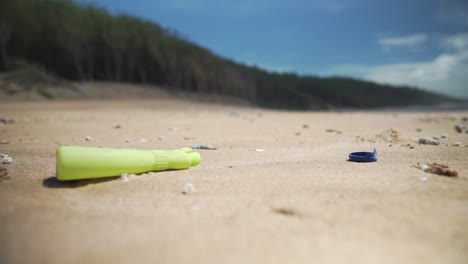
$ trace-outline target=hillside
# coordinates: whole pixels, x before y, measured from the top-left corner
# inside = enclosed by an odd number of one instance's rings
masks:
[[[295,109],[327,109],[332,107],[370,108],[390,106],[425,105],[457,101],[451,98],[408,87],[394,87],[346,78],[323,78],[290,74],[273,73],[224,58],[179,36],[177,32],[164,28],[156,23],[123,14],[112,15],[105,9],[91,5],[79,5],[69,0],[1,0],[0,5],[0,70],[16,69],[26,62],[40,65],[50,72],[62,78],[83,81],[111,81],[160,85],[185,92],[216,94],[238,97],[264,107]]]

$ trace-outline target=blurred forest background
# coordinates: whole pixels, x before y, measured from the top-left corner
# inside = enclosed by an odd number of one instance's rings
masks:
[[[253,66],[244,65],[233,60],[218,56],[209,50],[194,44],[182,37],[176,32],[149,21],[123,14],[113,14],[102,8],[91,5],[80,5],[70,0],[0,0],[0,70],[10,72],[18,71],[30,67],[38,68],[64,79],[80,81],[108,81],[153,84],[186,92],[226,95],[242,98],[263,107],[294,109],[325,109],[338,107],[353,108],[366,108],[415,105],[427,105],[458,101],[449,97],[409,87],[395,87],[343,77],[324,78],[286,73],[269,72]]]

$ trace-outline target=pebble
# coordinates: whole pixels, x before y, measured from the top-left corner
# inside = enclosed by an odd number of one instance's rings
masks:
[[[429,179],[426,177],[421,177],[420,180],[422,181],[426,181]]]
[[[0,154],[1,159],[1,163],[4,164],[8,164],[12,162],[13,161],[11,157],[9,155],[5,154]]]
[[[85,139],[87,141],[92,141],[92,137],[90,136],[86,136]]]
[[[140,143],[148,143],[148,140],[146,139],[140,139]]]
[[[191,183],[187,183],[183,186],[182,193],[183,194],[190,194],[195,192],[196,191],[194,185]]]
[[[448,139],[448,134],[447,133],[443,133],[441,136],[442,139]]]
[[[6,168],[2,167],[0,167],[0,182],[6,180],[10,179],[9,175],[8,177],[8,172]]]
[[[1,139],[0,144],[8,144],[11,142],[6,140],[2,140]]]
[[[333,133],[333,132],[337,134],[341,134],[344,133],[340,130],[336,129],[326,129],[325,131],[329,133]]]
[[[468,125],[456,125],[455,128],[455,130],[459,133],[468,133]]]
[[[462,147],[463,146],[461,142],[456,142],[452,145],[458,147]]]
[[[10,119],[0,118],[0,125],[2,125],[11,124],[15,122],[13,119]]]
[[[437,145],[441,144],[439,142],[439,141],[434,138],[430,137],[423,137],[425,138],[420,138],[419,141],[420,144]]]
[[[207,144],[194,144],[196,145],[192,145],[191,148],[194,149],[201,149],[212,150],[216,150],[217,148]]]
[[[258,152],[264,152],[265,150],[264,149],[256,148],[255,151]]]

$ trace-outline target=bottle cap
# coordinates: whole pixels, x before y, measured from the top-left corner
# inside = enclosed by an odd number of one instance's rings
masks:
[[[373,152],[353,152],[349,154],[349,161],[358,162],[373,162],[377,161],[378,157],[375,147]]]

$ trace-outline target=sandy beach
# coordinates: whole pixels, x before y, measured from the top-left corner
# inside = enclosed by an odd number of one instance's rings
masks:
[[[68,101],[0,102],[0,117],[15,121],[0,127],[0,140],[9,142],[0,145],[0,152],[11,156],[14,162],[0,166],[7,169],[9,178],[0,181],[0,263],[426,263],[468,263],[468,147],[452,146],[456,141],[468,146],[468,134],[457,133],[454,128],[468,112],[419,113],[363,112],[293,112],[195,102],[166,97],[159,99]],[[96,181],[60,182],[55,179],[55,150],[62,145],[71,145],[147,149],[174,149],[195,144],[210,144],[218,150],[200,150],[202,165],[187,170],[131,175],[126,183],[119,178]],[[433,162],[445,164],[458,171],[459,177],[451,178],[423,172],[413,166]],[[376,147],[380,160],[373,163],[355,163],[347,161],[348,153],[355,151],[371,151]],[[418,137],[440,136],[444,133],[449,135],[437,146],[417,144]],[[185,196],[182,189],[186,183],[192,183],[197,191]]]

